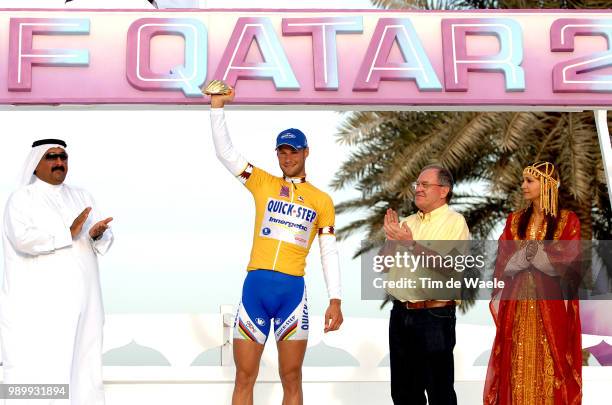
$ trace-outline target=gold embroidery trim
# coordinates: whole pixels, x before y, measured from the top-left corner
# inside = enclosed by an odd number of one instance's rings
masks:
[[[511,232],[514,238],[514,239],[518,239],[518,224],[521,217],[524,213],[525,209],[515,212],[513,215],[511,223]]]
[[[568,220],[569,212],[566,210],[561,210],[561,213],[557,228],[556,228],[553,239],[555,240],[559,240],[560,236],[564,229],[566,225]]]
[[[526,273],[519,288],[519,296],[516,302],[516,310],[513,328],[511,381],[513,405],[554,405],[554,391],[556,387],[554,364],[549,344],[537,300],[527,298],[533,296],[536,285],[532,273]]]
[[[569,211],[565,210],[561,210],[559,219],[558,224],[553,237],[554,240],[558,240],[560,237],[567,223],[569,215]],[[521,209],[523,210],[516,211],[513,215],[511,223],[511,232],[515,240],[521,239],[518,236],[518,225],[521,217],[526,211],[526,209]],[[544,221],[543,224],[547,224]],[[575,230],[572,231],[575,233]]]

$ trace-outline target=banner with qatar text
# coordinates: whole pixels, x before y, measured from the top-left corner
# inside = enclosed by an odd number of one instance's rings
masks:
[[[0,104],[203,104],[207,102],[199,88],[212,79],[221,79],[238,90],[235,104],[251,105],[448,106],[464,109],[475,106],[561,106],[612,107],[612,11],[496,10],[455,12],[355,10],[202,10],[173,11],[117,10],[32,10],[0,9]]]

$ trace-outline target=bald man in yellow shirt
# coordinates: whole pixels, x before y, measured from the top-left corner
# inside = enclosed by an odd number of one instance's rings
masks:
[[[395,405],[457,405],[457,400],[454,388],[454,367],[453,350],[455,343],[455,300],[433,300],[425,296],[414,296],[414,292],[406,289],[394,288],[386,290],[394,299],[391,313],[389,332],[391,379],[391,395]],[[400,221],[396,212],[390,208],[385,215],[384,230],[388,241],[400,241],[414,255],[443,254],[432,250],[431,243],[419,243],[419,241],[464,241],[469,239],[469,229],[463,216],[448,207],[448,203],[452,197],[453,183],[452,174],[442,166],[432,165],[424,167],[413,186],[415,191],[415,203],[419,211]],[[398,268],[392,267],[389,273],[389,279],[397,278]]]

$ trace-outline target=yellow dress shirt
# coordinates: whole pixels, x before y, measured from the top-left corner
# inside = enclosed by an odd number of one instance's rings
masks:
[[[443,243],[437,249],[435,241],[465,241],[470,239],[469,229],[463,216],[450,208],[446,203],[430,212],[425,214],[420,211],[400,221],[400,226],[405,223],[410,228],[414,241],[425,241],[424,246],[444,255],[453,250],[454,243]],[[430,276],[433,271],[419,266],[414,272],[405,268],[391,267],[388,276],[388,280],[397,280],[404,278],[416,280],[418,287],[413,289],[397,288],[387,288],[387,292],[396,299],[403,301],[418,301],[430,299],[434,299],[436,291],[432,291],[421,287],[420,277]],[[464,244],[458,244],[457,249],[462,252]]]

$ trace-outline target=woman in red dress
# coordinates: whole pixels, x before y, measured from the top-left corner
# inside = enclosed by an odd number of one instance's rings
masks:
[[[548,162],[539,162],[524,168],[522,189],[528,208],[510,214],[500,239],[494,277],[505,282],[505,288],[494,291],[490,307],[496,326],[496,334],[489,362],[483,402],[487,405],[580,405],[582,398],[582,361],[579,304],[577,299],[565,299],[561,293],[560,280],[571,278],[572,263],[576,263],[579,256],[580,223],[574,211],[558,210],[558,191],[559,181],[554,165]],[[551,241],[565,241],[558,244]]]

